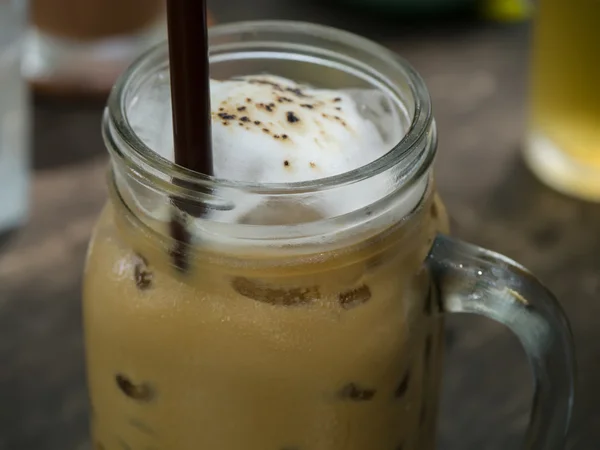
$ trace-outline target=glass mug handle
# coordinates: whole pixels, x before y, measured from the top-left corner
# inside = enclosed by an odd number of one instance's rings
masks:
[[[568,322],[556,298],[524,267],[504,256],[439,234],[426,261],[440,293],[441,303],[444,312],[457,313],[472,313],[490,318],[505,325],[518,337],[526,352],[535,377],[535,390],[529,427],[523,449],[531,450],[564,450],[574,397],[574,385],[575,367],[573,342]]]

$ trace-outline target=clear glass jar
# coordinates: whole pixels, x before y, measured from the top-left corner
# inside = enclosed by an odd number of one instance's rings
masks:
[[[27,217],[29,209],[30,160],[29,137],[30,113],[28,90],[21,74],[21,56],[26,28],[27,2],[20,0],[11,0],[0,3],[0,245],[3,235],[23,224]]]
[[[219,80],[262,71],[329,88],[373,88],[391,98],[396,112],[386,131],[408,130],[389,153],[366,166],[338,176],[308,182],[284,184],[252,184],[210,177],[178,167],[159,155],[162,146],[172,145],[161,124],[170,115],[167,47],[163,45],[143,57],[121,79],[110,98],[103,125],[105,141],[111,155],[110,198],[91,240],[84,281],[84,317],[94,445],[98,448],[143,448],[245,450],[285,449],[320,450],[434,450],[443,350],[443,316],[445,312],[476,312],[506,323],[521,339],[531,357],[539,384],[530,449],[561,449],[570,412],[573,366],[569,328],[554,298],[523,268],[503,257],[440,235],[448,231],[445,209],[435,193],[431,170],[437,142],[429,97],[422,80],[407,63],[380,46],[353,35],[321,26],[283,22],[260,22],[215,27],[211,33],[211,75]],[[203,217],[191,217],[178,206],[202,203]],[[171,238],[174,228],[187,237],[184,241]],[[253,210],[234,216],[251,203]]]

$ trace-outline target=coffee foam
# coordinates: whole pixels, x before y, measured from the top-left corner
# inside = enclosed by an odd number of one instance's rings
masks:
[[[286,183],[312,180],[340,174],[365,165],[388,151],[390,147],[384,140],[373,122],[362,117],[357,104],[347,92],[311,89],[283,78],[271,76],[253,76],[229,81],[213,81],[212,86],[214,162],[215,175],[237,181],[269,183]]]
[[[284,183],[308,181],[338,175],[361,167],[384,155],[400,140],[406,131],[400,127],[399,109],[385,93],[377,90],[338,90],[318,89],[298,84],[288,79],[267,75],[244,77],[226,81],[213,81],[211,87],[215,176],[247,182],[270,183]],[[281,209],[282,221],[293,220],[290,209],[304,210],[307,218],[313,216],[307,210],[316,211],[322,218],[340,215],[368,205],[379,198],[387,186],[386,181],[366,181],[346,188],[343,195],[333,193],[304,198],[291,206],[279,203],[260,206],[250,197],[239,193],[234,211],[217,212],[212,215],[218,221],[233,222],[253,216],[251,223],[257,223],[277,215],[277,209]]]
[[[304,86],[285,78],[268,75],[254,75],[223,81],[211,80],[211,93],[214,175],[218,178],[250,183],[288,183],[314,180],[341,174],[361,167],[381,157],[400,141],[407,130],[401,126],[402,106],[385,93],[375,89],[329,90]],[[256,197],[238,192],[228,192],[226,197],[235,203],[234,210],[210,212],[210,218],[218,222],[236,223],[254,211],[263,216],[276,216],[279,207],[282,214],[289,215],[290,206],[315,211],[317,216],[328,217],[344,214],[369,205],[386,193],[392,179],[366,180],[344,188],[343,195],[335,192],[304,197],[297,203],[292,199],[282,208],[283,203],[260,204]],[[165,158],[173,161],[172,120],[169,111],[153,124],[163,129],[156,140],[144,138],[157,133],[148,130],[141,120],[132,124],[142,139]],[[419,203],[425,189],[426,181],[407,192],[405,209],[407,214]]]

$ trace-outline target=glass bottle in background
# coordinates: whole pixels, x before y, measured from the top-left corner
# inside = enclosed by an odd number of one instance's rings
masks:
[[[524,153],[526,162],[532,170],[543,182],[564,193],[589,200],[600,201],[600,0],[577,0],[570,2],[550,0],[540,0],[538,6],[535,29],[531,86],[532,93],[530,123]]]
[[[25,220],[28,212],[29,164],[29,105],[26,84],[21,74],[21,63],[22,47],[26,28],[27,2],[23,0],[7,0],[0,2],[0,245],[7,233],[21,225]]]
[[[120,73],[137,55],[166,37],[164,16],[165,0],[31,0],[31,24],[25,49],[24,66],[25,74],[36,90],[49,91],[53,93],[107,93]]]

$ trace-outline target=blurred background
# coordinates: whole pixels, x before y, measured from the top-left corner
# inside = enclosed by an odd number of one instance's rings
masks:
[[[600,107],[600,0],[232,0],[208,0],[215,23],[261,19],[290,19],[322,23],[358,33],[385,45],[407,58],[424,77],[431,92],[441,142],[436,166],[438,187],[452,215],[453,232],[459,237],[503,253],[531,268],[559,297],[571,321],[577,347],[579,367],[579,394],[568,449],[597,449],[600,441],[600,325]],[[165,37],[164,0],[0,0],[0,450],[81,450],[89,448],[80,307],[81,272],[91,228],[105,200],[106,152],[100,136],[100,119],[108,91],[121,71],[141,52]],[[449,322],[439,449],[518,449],[531,405],[532,385],[527,363],[515,338],[497,324],[469,317],[453,317]]]

